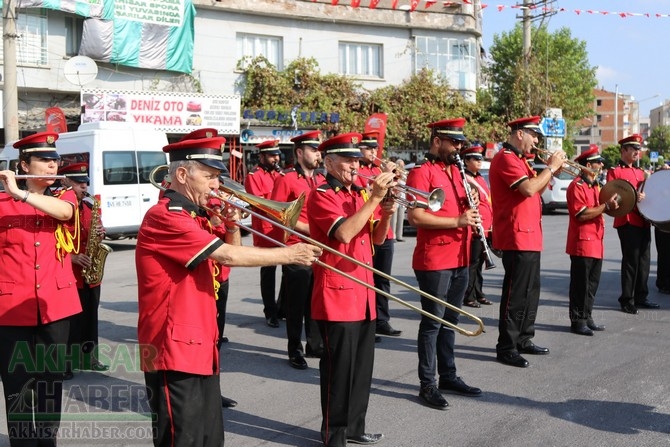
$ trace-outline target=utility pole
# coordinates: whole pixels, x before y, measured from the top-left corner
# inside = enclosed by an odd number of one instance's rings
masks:
[[[524,0],[523,16],[522,21],[522,28],[523,32],[522,36],[523,54],[524,69],[527,70],[528,68],[531,52],[531,8],[532,0]]]
[[[4,83],[3,94],[4,133],[5,143],[19,139],[18,110],[18,97],[16,69],[17,52],[16,47],[16,40],[20,37],[16,31],[16,0],[4,0],[3,7],[3,48],[4,70],[3,77]]]

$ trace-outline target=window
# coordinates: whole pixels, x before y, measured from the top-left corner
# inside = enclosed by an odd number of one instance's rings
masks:
[[[138,151],[137,155],[139,166],[139,178],[141,184],[145,184],[150,183],[150,173],[157,167],[166,164],[166,158],[165,153],[159,152],[150,152]]]
[[[238,60],[248,57],[252,59],[258,56],[263,56],[280,71],[282,68],[283,57],[282,52],[282,39],[278,37],[238,33],[236,39]]]
[[[117,151],[107,152],[103,152],[103,172],[104,174],[103,185],[109,185],[138,184],[137,172],[137,168],[134,151]]]
[[[340,74],[354,76],[383,78],[382,65],[382,45],[340,42],[339,47],[339,70]]]
[[[603,106],[602,105],[602,101],[601,99],[597,99],[597,107]]]
[[[83,19],[76,17],[65,17],[66,41],[66,56],[74,56],[78,55],[81,43],[83,30]]]
[[[444,38],[417,36],[415,41],[416,45],[416,71],[426,67],[445,77],[451,87],[460,90],[476,90],[477,68],[477,59],[478,49],[475,39]]]
[[[597,118],[597,122],[601,122],[602,120],[602,115],[599,114],[595,117]]]
[[[20,37],[16,40],[17,48],[17,64],[22,65],[47,65],[47,20],[46,11],[42,9],[34,10],[19,10],[16,23],[17,33]]]

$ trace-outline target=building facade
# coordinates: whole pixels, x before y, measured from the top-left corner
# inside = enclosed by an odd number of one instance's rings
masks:
[[[19,127],[22,134],[45,129],[44,113],[47,107],[58,106],[65,111],[69,129],[74,130],[79,123],[81,88],[94,89],[173,92],[199,92],[207,94],[239,94],[242,71],[238,64],[245,57],[264,56],[280,70],[296,58],[315,58],[322,72],[349,76],[368,90],[398,84],[425,66],[431,68],[444,77],[469,100],[474,101],[479,82],[481,45],[481,18],[479,1],[466,2],[420,2],[414,11],[408,1],[381,0],[374,10],[366,4],[354,8],[349,1],[336,5],[330,0],[192,0],[196,9],[193,71],[189,74],[98,63],[98,75],[85,85],[76,85],[65,79],[63,68],[68,59],[78,54],[84,20],[79,16],[59,11],[36,8],[19,10],[17,21],[18,34],[17,81],[19,104]]]

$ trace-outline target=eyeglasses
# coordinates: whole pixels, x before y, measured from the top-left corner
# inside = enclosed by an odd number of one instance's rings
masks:
[[[452,145],[457,146],[462,146],[464,143],[465,142],[461,140],[457,140],[447,137],[438,137],[443,141],[447,141],[451,142]]]
[[[484,159],[480,156],[466,156],[465,159],[468,160],[481,161]]]

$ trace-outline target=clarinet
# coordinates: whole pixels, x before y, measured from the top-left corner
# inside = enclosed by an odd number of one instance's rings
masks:
[[[480,221],[476,226],[477,232],[481,238],[482,242],[485,259],[485,270],[496,268],[491,251],[485,236],[485,231]],[[460,172],[470,209],[477,209],[477,207],[474,203],[471,194],[471,188],[466,175],[463,162],[458,152],[453,154]]]

